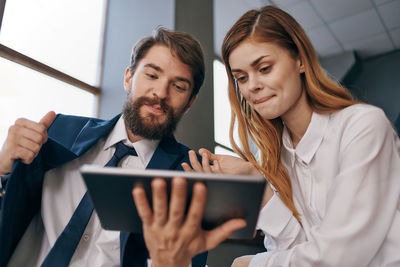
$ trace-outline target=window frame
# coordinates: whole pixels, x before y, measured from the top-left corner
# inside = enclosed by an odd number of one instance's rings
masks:
[[[6,59],[26,67],[69,84],[79,89],[89,92],[93,94],[99,99],[102,93],[101,86],[101,76],[99,82],[99,86],[93,86],[47,65],[30,57],[16,51],[0,43],[0,56]],[[103,67],[103,63],[105,35],[104,32],[105,31],[106,15],[103,19],[103,33],[102,40],[98,40],[101,42],[100,55],[100,74]],[[2,22],[6,4],[6,0],[0,0],[0,31],[1,33]],[[105,14],[107,14],[108,6],[108,0],[105,3]]]

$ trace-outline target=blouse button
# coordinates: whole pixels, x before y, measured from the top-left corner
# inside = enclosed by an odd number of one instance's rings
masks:
[[[88,234],[84,234],[83,236],[83,240],[86,242],[89,240],[90,236]]]

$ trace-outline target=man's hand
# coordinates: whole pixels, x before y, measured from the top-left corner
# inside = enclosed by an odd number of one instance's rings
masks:
[[[132,193],[138,213],[143,222],[143,233],[145,242],[152,260],[152,267],[166,267],[170,266],[179,267],[188,267],[193,257],[200,253],[214,248],[224,240],[230,236],[233,232],[245,226],[246,222],[242,219],[233,219],[210,231],[206,231],[201,228],[201,222],[205,207],[206,201],[206,186],[199,182],[194,184],[192,191],[192,198],[187,215],[185,215],[187,188],[187,183],[185,179],[181,178],[174,178],[172,181],[170,202],[168,206],[168,200],[166,188],[166,182],[159,178],[152,180],[152,197],[153,207],[151,209],[144,190],[141,186],[137,186],[133,189]]]
[[[0,174],[7,174],[11,171],[13,163],[17,159],[21,159],[23,163],[30,164],[37,155],[43,145],[47,140],[47,130],[54,120],[56,115],[53,111],[49,111],[38,123],[22,118],[18,119],[9,129],[7,138],[0,152]]]

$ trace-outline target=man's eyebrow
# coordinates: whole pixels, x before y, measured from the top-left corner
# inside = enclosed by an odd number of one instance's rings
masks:
[[[188,83],[189,87],[192,87],[192,84],[190,80],[186,78],[182,77],[176,77],[176,80]]]
[[[147,64],[146,63],[144,67],[147,67],[152,68],[157,71],[159,72],[163,72],[163,70],[158,66],[154,64],[150,63]]]
[[[267,57],[269,57],[269,55],[263,55],[261,56],[255,60],[250,64],[251,67],[255,67],[261,60]],[[232,69],[231,72],[240,72],[243,70],[237,69]]]
[[[160,67],[152,63],[148,63],[143,66],[145,67],[151,68],[161,73],[163,72],[163,69]],[[189,87],[193,86],[192,85],[191,81],[188,79],[184,77],[179,77],[179,76],[175,78],[178,81],[180,81],[188,83]]]

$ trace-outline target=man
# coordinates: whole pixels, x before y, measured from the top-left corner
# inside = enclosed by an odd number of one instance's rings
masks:
[[[86,203],[86,188],[79,174],[78,168],[84,164],[109,165],[114,157],[118,158],[118,166],[131,168],[172,169],[182,170],[181,164],[188,161],[188,148],[176,141],[172,134],[180,118],[190,108],[204,80],[204,62],[200,46],[190,35],[159,28],[152,37],[146,38],[137,43],[133,49],[130,66],[125,71],[124,87],[127,92],[127,99],[123,108],[122,116],[117,116],[109,121],[48,113],[37,123],[20,118],[9,130],[9,134],[0,154],[0,173],[6,175],[2,182],[6,183],[0,220],[0,266],[145,266],[149,255],[153,266],[189,266],[205,266],[206,253],[196,255],[212,248],[226,238],[235,230],[244,226],[242,222],[231,221],[217,229],[210,232],[203,231],[199,225],[205,201],[205,187],[200,184],[195,185],[190,210],[186,218],[183,213],[186,202],[183,196],[186,189],[185,179],[173,179],[171,201],[167,203],[165,182],[159,179],[152,181],[154,214],[147,213],[143,225],[143,235],[102,230],[97,216],[89,214],[70,256],[62,260],[68,254],[64,248],[63,237],[79,231],[68,228],[81,211],[81,203]],[[115,156],[122,143],[135,149],[132,156]],[[146,207],[147,201],[139,188],[134,192],[136,205]]]

